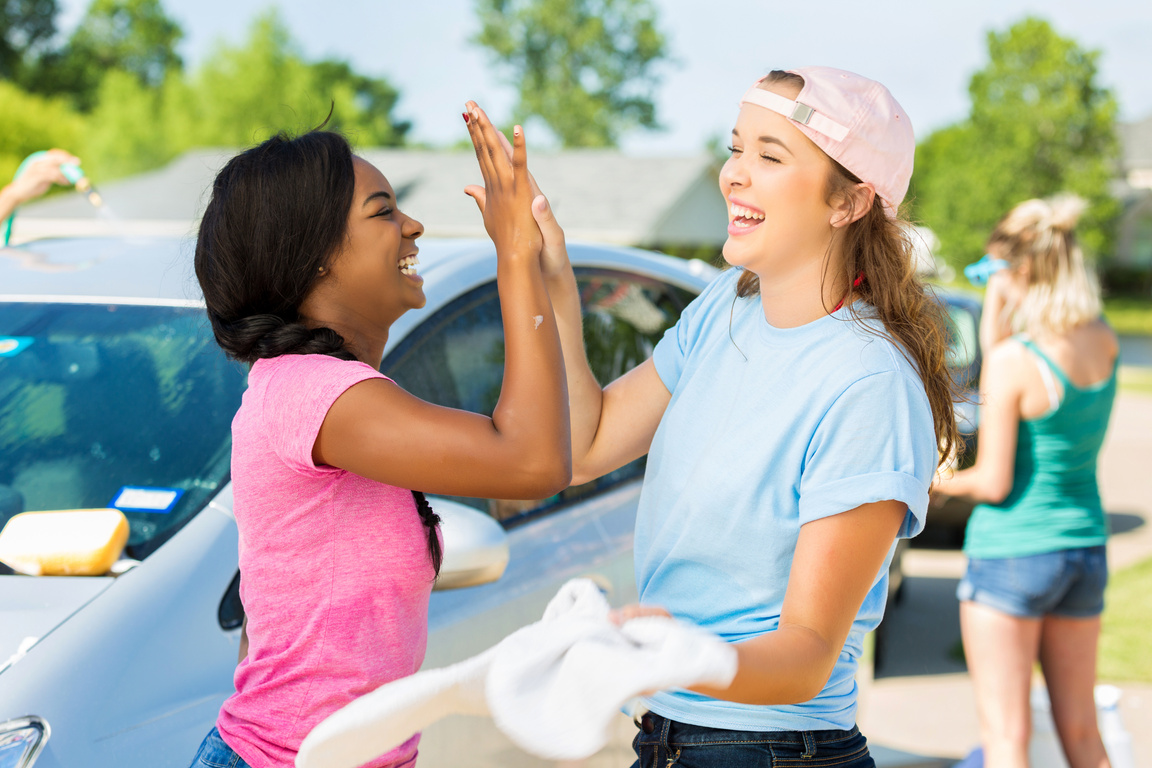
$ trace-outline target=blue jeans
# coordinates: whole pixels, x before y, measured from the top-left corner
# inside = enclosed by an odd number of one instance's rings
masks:
[[[247,763],[224,742],[215,726],[213,727],[202,743],[190,768],[200,768],[205,765],[211,768],[250,768]]]
[[[875,768],[875,764],[869,753],[866,740],[856,727],[851,730],[764,732],[734,731],[680,723],[649,712],[638,721],[639,733],[632,744],[639,758],[631,768],[768,768],[800,767],[809,768]]]
[[[970,558],[966,572],[957,589],[957,598],[962,601],[974,601],[1010,615],[1023,618],[1040,618],[1048,614],[1074,618],[1087,618],[1099,615],[1104,609],[1104,593],[1108,578],[1106,547],[1102,545],[1058,551],[1023,557],[986,559]]]

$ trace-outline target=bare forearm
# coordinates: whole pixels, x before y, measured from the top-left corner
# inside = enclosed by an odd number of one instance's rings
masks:
[[[962,497],[978,503],[998,503],[1004,499],[1010,490],[1010,481],[1006,486],[1002,479],[993,475],[978,464],[968,469],[937,478],[933,486],[933,491],[948,496]]]
[[[593,443],[600,423],[603,401],[603,390],[590,368],[585,351],[582,324],[582,311],[577,283],[570,268],[556,275],[548,277],[546,283],[557,323],[564,359],[570,410],[572,455],[575,474],[580,474],[576,469],[589,452]]]
[[[979,330],[980,342],[982,350],[988,350],[1004,339],[1011,335],[1011,329],[1010,324],[1005,316],[1003,299],[998,296],[984,306]]]
[[[6,220],[21,203],[10,185],[0,188],[0,222]]]
[[[796,625],[785,625],[774,631],[735,646],[738,656],[738,671],[733,681],[726,689],[694,688],[696,692],[719,699],[741,703],[760,705],[784,705],[805,702],[817,696],[828,680],[841,649],[833,646],[810,629]]]
[[[535,254],[505,256],[500,254],[498,269],[498,282],[505,337],[505,362],[503,387],[492,418],[495,429],[517,445],[517,454],[525,458],[520,466],[552,478],[562,466],[561,487],[568,485],[571,471],[571,449],[565,374],[556,321]]]

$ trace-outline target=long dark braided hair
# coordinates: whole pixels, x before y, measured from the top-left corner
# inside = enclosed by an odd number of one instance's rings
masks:
[[[355,178],[352,151],[346,139],[336,132],[317,129],[293,138],[282,132],[232,158],[217,175],[199,230],[195,253],[195,269],[216,341],[229,357],[250,364],[259,359],[291,354],[322,354],[349,361],[357,360],[341,335],[330,328],[306,326],[298,311],[301,304],[322,275],[346,235],[347,219],[354,198]],[[416,508],[427,531],[429,553],[437,575],[443,558],[437,528],[440,521],[421,492],[413,491]]]
[[[439,575],[442,562],[442,550],[436,528],[440,525],[440,518],[432,509],[423,492],[413,491],[417,509],[424,524],[428,530],[428,547],[435,573]]]

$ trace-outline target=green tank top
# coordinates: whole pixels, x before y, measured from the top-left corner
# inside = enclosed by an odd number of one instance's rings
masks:
[[[1017,337],[1025,347],[1041,359],[1063,386],[1063,398],[1055,409],[1037,419],[1019,421],[1013,488],[1000,504],[978,504],[967,525],[964,550],[969,557],[982,558],[1018,557],[1103,544],[1107,538],[1107,520],[1101,504],[1097,481],[1097,460],[1116,393],[1118,360],[1107,380],[1083,389],[1072,384],[1062,370],[1029,339]]]

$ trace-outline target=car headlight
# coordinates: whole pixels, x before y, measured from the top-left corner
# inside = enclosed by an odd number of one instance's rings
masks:
[[[48,723],[39,717],[31,716],[10,720],[0,724],[0,768],[30,768],[48,741],[50,734]]]

